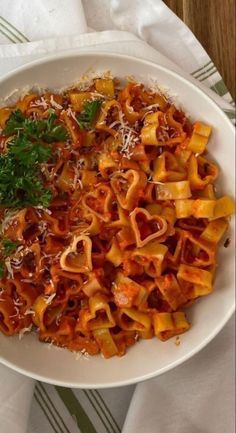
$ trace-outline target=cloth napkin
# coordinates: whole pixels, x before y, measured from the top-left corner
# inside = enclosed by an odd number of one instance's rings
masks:
[[[233,318],[206,349],[185,364],[162,376],[140,384],[136,388],[132,386],[100,391],[73,390],[37,383],[34,388],[35,382],[0,365],[1,386],[0,391],[0,419],[1,433],[32,433],[90,433],[117,432],[130,433],[138,432],[143,433],[205,433],[232,432],[234,423],[233,408],[233,387],[234,343]],[[12,69],[27,62],[55,52],[72,48],[83,50],[115,51],[151,60],[168,67],[197,82],[221,107],[232,120],[236,117],[232,99],[222,79],[211,60],[191,32],[165,5],[161,0],[128,0],[84,0],[82,5],[81,0],[11,0],[11,8],[8,0],[0,0],[0,77]],[[34,390],[34,396],[30,411],[31,397]],[[29,410],[30,414],[27,428]]]

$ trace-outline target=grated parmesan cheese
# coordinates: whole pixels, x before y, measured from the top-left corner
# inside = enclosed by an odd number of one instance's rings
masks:
[[[24,313],[25,317],[27,315],[33,315],[34,316],[35,315],[35,311],[30,308],[28,308]]]
[[[19,298],[15,300],[13,300],[14,305],[17,306],[23,306],[23,302],[21,301],[20,300]]]
[[[22,282],[31,283],[32,283],[31,279],[26,279],[28,278],[24,279],[21,279]]]
[[[13,270],[11,266],[11,262],[10,258],[7,258],[5,261],[5,265],[7,269],[8,273],[8,278],[12,279],[14,276]]]
[[[41,210],[50,215],[53,213],[49,210],[50,209],[45,208],[41,205],[37,205],[39,206],[36,206],[33,208]]]
[[[119,120],[114,121],[110,126],[109,124],[109,128],[113,128],[117,126],[118,126],[117,131],[117,133],[120,137],[122,142],[120,150],[120,153],[128,159],[130,159],[132,155],[132,151],[139,140],[138,133],[134,130],[136,129],[130,127],[128,123],[123,120],[124,114],[120,112],[119,113]]]
[[[56,293],[53,293],[53,294],[47,297],[46,295],[44,298],[47,305],[51,304],[52,301],[56,295]]]
[[[62,311],[61,313],[57,315],[56,320],[55,322],[58,327],[60,320],[62,316]]]
[[[82,348],[79,352],[75,352],[75,359],[77,360],[81,359],[82,356],[84,358],[82,359],[89,360],[90,358],[89,353],[87,352],[85,348],[83,350]]]
[[[39,99],[35,100],[33,104],[31,104],[31,107],[38,107],[42,106],[44,110],[47,110],[48,108],[48,104],[44,98],[45,97],[40,96],[42,97]]]
[[[21,340],[23,338],[24,334],[31,331],[33,326],[34,325],[30,324],[29,327],[26,327],[20,330],[19,333],[19,340]]]
[[[4,218],[1,225],[1,232],[4,233],[4,232],[9,226],[12,221],[15,215],[16,216],[19,211],[20,210],[13,210],[15,211],[9,210],[7,210],[4,215]]]
[[[81,189],[83,189],[83,185],[81,179],[77,179],[78,185],[79,185]]]
[[[175,340],[175,345],[178,346],[180,345],[180,338],[178,335]]]
[[[13,318],[18,316],[19,314],[19,308],[16,306],[14,306],[14,308],[16,311],[16,313],[9,316],[9,318]]]
[[[49,342],[48,342],[45,340],[48,344],[47,345],[47,349],[49,349],[49,351],[54,344],[54,340],[52,340]]]
[[[50,98],[50,103],[53,108],[58,109],[63,109],[63,107],[54,100],[53,95],[51,95]]]

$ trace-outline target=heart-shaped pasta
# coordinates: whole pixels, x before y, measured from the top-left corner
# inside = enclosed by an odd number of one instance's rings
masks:
[[[6,237],[14,241],[19,241],[23,239],[23,234],[26,228],[27,228],[27,224],[26,219],[27,209],[22,209],[16,213],[12,215],[12,216],[9,220],[5,226],[3,224],[2,231],[5,237]]]
[[[180,181],[186,179],[187,173],[186,175],[186,171],[183,166],[179,163],[178,162],[175,156],[171,153],[167,151],[165,151],[154,161],[154,165],[153,180],[156,181],[164,182],[171,181]]]
[[[155,281],[158,288],[166,302],[168,302],[172,310],[176,311],[179,307],[187,302],[186,298],[182,292],[181,287],[177,279],[173,273],[168,273],[166,274],[158,277]]]
[[[183,245],[183,231],[177,228],[176,227],[174,235],[169,237],[166,241],[166,245],[168,246],[168,251],[166,256],[168,265],[171,267],[172,266],[177,266],[179,263],[182,249]]]
[[[118,310],[117,317],[117,322],[121,329],[129,331],[149,331],[151,327],[151,321],[149,316],[145,313],[137,310],[133,308],[122,308]]]
[[[188,166],[188,177],[192,191],[204,189],[208,184],[213,183],[218,176],[219,172],[217,165],[213,162],[201,156],[196,157],[193,153],[189,159]]]
[[[109,227],[112,228],[118,228],[126,226],[126,227],[130,225],[129,220],[129,215],[128,211],[123,209],[117,202],[113,202],[112,205],[112,220],[109,224]]]
[[[131,124],[135,123],[142,115],[141,113],[135,110],[132,104],[139,89],[137,88],[136,83],[129,83],[123,90],[120,94],[120,96],[119,100],[126,118],[129,122]]]
[[[100,114],[95,125],[96,129],[104,131],[112,135],[113,136],[117,135],[117,131],[110,126],[109,123],[111,124],[118,119],[118,114],[120,109],[120,105],[116,100],[112,100],[104,103],[100,112]]]
[[[106,222],[110,221],[111,215],[112,192],[109,186],[108,185],[100,184],[94,192],[90,192],[84,195],[83,199],[82,200],[82,204],[87,211],[91,214],[91,213],[96,215],[97,217]]]
[[[78,321],[80,325],[82,330],[87,331],[91,331],[99,329],[115,327],[115,323],[108,301],[107,297],[101,293],[97,293],[89,298],[89,308],[86,310],[80,312],[79,319]]]
[[[186,264],[199,267],[204,266],[209,266],[213,264],[215,260],[216,251],[216,247],[213,243],[206,240],[195,237],[191,232],[185,231],[182,230],[183,236],[183,243],[181,253],[181,261]]]
[[[156,239],[161,239],[166,232],[168,228],[167,223],[165,219],[158,215],[152,216],[146,209],[140,208],[136,208],[131,214],[131,224],[133,231],[135,235],[136,243],[137,247],[142,247],[152,240]]]
[[[145,116],[144,125],[142,128],[141,133],[141,140],[142,144],[147,145],[158,146],[162,146],[163,142],[159,141],[157,135],[158,130],[160,122],[160,119],[163,118],[163,113],[160,111],[154,113],[148,114]]]
[[[168,250],[167,246],[158,242],[158,240],[153,240],[145,245],[144,247],[138,248],[134,251],[132,255],[135,260],[142,266],[143,266],[145,271],[147,275],[151,276],[153,278],[160,276],[164,268],[164,262],[165,256]]]
[[[98,167],[101,174],[104,179],[109,179],[109,175],[115,171],[117,170],[117,163],[111,156],[108,152],[104,152],[100,154],[98,158]]]
[[[117,173],[112,177],[111,182],[111,186],[114,192],[121,207],[128,210],[132,210],[137,204],[139,199],[142,194],[145,187],[147,183],[147,179],[145,173],[135,170],[131,169],[124,173]]]
[[[50,213],[50,215],[45,212],[44,218],[48,224],[52,233],[57,236],[62,236],[67,234],[68,232],[68,219],[66,214],[63,210],[63,212],[57,211],[59,212],[55,212],[51,215]],[[60,220],[59,216],[61,216]]]
[[[145,287],[126,276],[122,272],[118,272],[113,289],[114,301],[118,307],[123,308],[131,308],[133,305],[138,306],[143,303],[147,299],[148,295],[148,291]]]
[[[84,235],[75,236],[72,243],[62,254],[60,258],[60,265],[62,269],[69,272],[80,273],[84,273],[88,272],[92,270],[92,260],[91,256],[92,248],[92,241],[88,236]]]
[[[39,273],[41,269],[41,249],[39,243],[40,242],[35,242],[29,247],[24,250],[23,250],[22,254],[19,255],[19,259],[21,262],[21,267],[20,271],[21,275],[24,279],[31,277],[33,274],[35,280],[39,275]],[[17,257],[16,255],[16,259],[17,261]]]
[[[79,221],[72,229],[73,233],[78,234],[88,234],[91,236],[97,235],[100,232],[101,228],[101,221],[94,213],[92,214],[86,214],[84,217],[85,221]]]
[[[31,284],[27,283],[21,281],[20,276],[19,279],[7,279],[6,282],[6,292],[11,295],[16,294],[22,298],[22,305],[20,306],[22,309],[24,311],[29,308],[34,302],[38,295],[37,289]]]
[[[93,272],[95,271],[88,273],[86,282],[84,280],[82,291],[83,289],[84,294],[89,297],[93,296],[97,292],[102,292],[106,293],[107,292],[106,288],[102,286],[101,279],[97,272]]]

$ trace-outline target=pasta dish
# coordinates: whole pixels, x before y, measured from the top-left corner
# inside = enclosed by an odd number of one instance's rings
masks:
[[[39,340],[91,355],[100,353],[106,358],[116,355],[124,355],[128,347],[140,340],[155,337],[163,341],[189,330],[190,324],[185,312],[196,300],[212,293],[217,261],[217,248],[229,225],[228,217],[234,212],[234,202],[228,195],[216,197],[214,184],[219,174],[218,165],[207,157],[207,145],[211,132],[211,127],[199,121],[192,123],[184,112],[158,90],[133,81],[128,81],[123,85],[116,79],[108,77],[97,77],[86,86],[78,85],[59,93],[27,94],[12,107],[0,108],[0,331],[7,336],[33,331],[37,332]]]

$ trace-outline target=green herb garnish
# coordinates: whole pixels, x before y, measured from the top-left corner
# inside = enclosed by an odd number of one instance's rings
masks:
[[[5,263],[2,261],[0,261],[0,279],[4,277],[5,271],[6,270]]]
[[[95,101],[89,101],[84,104],[83,109],[83,110],[77,117],[78,122],[81,129],[88,129],[92,127],[100,109],[102,104],[102,101],[98,100],[93,100]]]
[[[8,256],[12,254],[16,249],[18,245],[18,243],[13,241],[9,239],[3,239],[2,242],[3,252],[4,256]]]
[[[44,187],[41,180],[38,165],[35,160],[39,159],[43,162],[41,157],[42,155],[41,149],[37,145],[32,154],[27,150],[31,147],[23,144],[18,149],[17,143],[11,145],[10,151],[6,154],[0,155],[0,205],[8,207],[22,207],[42,205],[42,206],[47,207],[52,199],[51,192]],[[31,163],[33,159],[35,163]],[[26,152],[24,149],[26,146]]]
[[[12,112],[9,118],[3,131],[3,134],[6,135],[11,135],[15,133],[18,130],[23,128],[23,123],[24,125],[25,118],[22,112],[18,109],[16,111]]]
[[[44,187],[40,177],[39,164],[48,160],[51,154],[51,149],[38,143],[32,143],[23,135],[18,135],[9,145],[8,153],[0,155],[0,205],[8,207],[20,207],[41,205],[45,207],[49,205],[51,198],[51,192]]]
[[[65,141],[68,137],[68,133],[64,125],[56,123],[57,117],[53,110],[50,110],[48,119],[40,119],[34,120],[30,118],[25,118],[19,109],[12,113],[6,124],[6,126],[2,132],[5,135],[12,135],[18,132],[22,132],[25,138],[27,138],[31,140],[34,139],[38,141],[43,141],[49,143],[56,141]]]
[[[18,242],[14,242],[9,239],[2,239],[1,242],[1,257],[4,259],[5,259],[13,253],[16,249],[18,245]],[[6,271],[6,266],[4,261],[5,260],[0,260],[0,278],[1,280],[4,276]]]
[[[65,126],[57,123],[57,117],[54,112],[50,110],[48,119],[36,120],[24,117],[20,110],[16,110],[11,115],[3,132],[4,135],[12,135],[11,141],[8,144],[8,152],[0,155],[0,206],[13,207],[22,207],[42,205],[44,207],[48,206],[52,198],[50,190],[46,189],[43,184],[39,164],[46,162],[51,158],[51,149],[48,144],[57,141],[64,141],[69,137]]]

